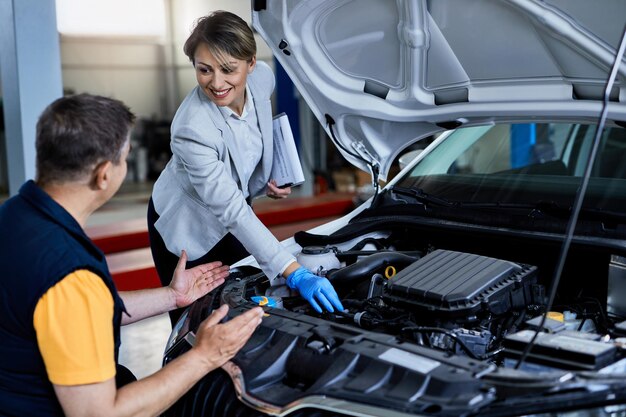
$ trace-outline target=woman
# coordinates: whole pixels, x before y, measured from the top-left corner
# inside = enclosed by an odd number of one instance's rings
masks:
[[[272,118],[270,97],[274,87],[274,75],[265,63],[256,61],[256,46],[251,29],[241,18],[229,12],[218,11],[199,19],[183,48],[194,67],[198,84],[187,96],[178,109],[171,126],[171,146],[173,156],[155,184],[148,210],[148,221],[153,258],[163,285],[167,285],[182,249],[186,250],[190,260],[188,268],[215,259],[228,265],[252,253],[273,286],[284,282],[279,278],[285,278],[288,286],[297,290],[318,312],[343,308],[329,280],[317,276],[299,265],[255,215],[249,204],[252,198],[264,193],[273,198],[285,198],[291,189],[279,189],[269,177],[272,165]]]

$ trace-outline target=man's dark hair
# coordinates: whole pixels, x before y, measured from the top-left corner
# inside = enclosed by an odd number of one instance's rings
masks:
[[[136,117],[121,101],[105,97],[86,94],[80,94],[57,99],[44,110],[37,123],[36,154],[37,181],[40,185],[52,182],[65,182],[79,180],[98,164],[105,161],[110,161],[116,164],[120,163],[123,148]]]

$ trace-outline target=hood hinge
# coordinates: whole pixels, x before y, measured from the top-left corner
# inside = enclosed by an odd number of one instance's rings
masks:
[[[331,139],[336,146],[341,149],[349,155],[364,162],[370,170],[370,173],[372,177],[372,182],[374,189],[374,201],[375,201],[378,193],[379,187],[378,181],[380,169],[380,165],[378,161],[367,149],[362,141],[355,141],[351,143],[352,148],[357,152],[354,153],[343,145],[337,138],[334,131],[335,121],[329,114],[325,114],[325,118],[327,123]]]
[[[362,141],[356,141],[351,144],[355,151],[360,155],[362,159],[368,166],[372,180],[372,185],[373,185],[375,194],[377,194],[379,189],[379,181],[380,165],[376,158],[369,152]]]

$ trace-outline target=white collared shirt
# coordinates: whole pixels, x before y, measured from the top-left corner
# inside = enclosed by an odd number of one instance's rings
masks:
[[[238,173],[245,177],[245,182],[247,183],[261,159],[263,151],[263,147],[262,138],[254,104],[249,88],[246,85],[246,99],[243,111],[241,116],[237,115],[233,110],[226,106],[218,107],[226,122],[233,132],[234,142],[231,148],[240,155],[240,160],[244,166],[237,166]],[[242,190],[245,198],[249,197],[249,189]]]

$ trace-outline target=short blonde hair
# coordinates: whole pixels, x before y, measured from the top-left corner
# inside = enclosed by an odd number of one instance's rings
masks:
[[[183,48],[184,52],[188,57],[193,64],[194,62],[194,57],[197,47],[201,44],[206,44],[212,54],[221,62],[226,63],[225,55],[250,62],[256,54],[256,44],[253,33],[247,23],[238,16],[230,12],[220,10],[211,13],[198,19],[192,32],[186,41]]]

